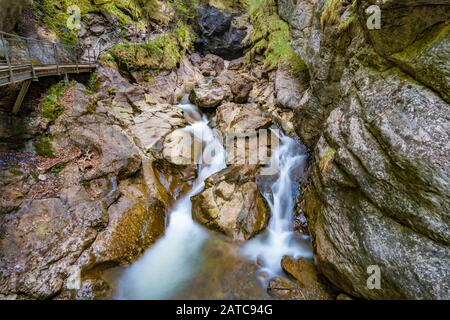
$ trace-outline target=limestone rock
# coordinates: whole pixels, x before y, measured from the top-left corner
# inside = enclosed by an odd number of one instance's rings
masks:
[[[255,182],[256,176],[256,171],[254,167],[236,167],[232,166],[212,176],[206,180],[205,190],[192,198],[192,215],[195,220],[209,228],[220,232],[237,241],[247,240],[262,231],[266,226],[269,220],[270,211],[263,196],[261,195]]]

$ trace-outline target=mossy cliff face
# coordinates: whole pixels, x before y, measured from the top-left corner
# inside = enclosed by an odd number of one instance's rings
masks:
[[[146,24],[152,21],[162,24],[165,24],[169,22],[163,11],[163,5],[164,1],[151,0],[78,0],[39,0],[34,2],[35,12],[39,17],[42,17],[43,21],[48,28],[56,33],[56,34],[63,42],[71,44],[76,43],[77,39],[77,35],[75,30],[69,30],[66,24],[73,12],[67,11],[70,7],[76,5],[80,10],[82,21],[89,14],[101,14],[107,16],[116,21],[122,26],[129,25],[134,25],[144,30]]]
[[[32,0],[15,1],[17,0],[0,0],[0,30],[7,32],[11,32],[14,28],[14,27],[24,8],[31,4]]]
[[[294,106],[296,131],[313,152],[310,182],[305,192],[303,208],[307,215],[319,268],[332,283],[355,296],[373,299],[382,298],[405,298],[414,299],[433,298],[448,299],[450,283],[450,215],[450,170],[444,163],[448,162],[450,131],[447,120],[450,116],[449,100],[450,52],[448,30],[450,5],[430,1],[341,1],[337,0],[305,1],[280,0],[279,13],[291,26],[294,48],[305,63],[311,76],[308,82],[303,83],[298,103]],[[381,6],[381,30],[369,30],[366,23],[368,17],[365,11],[373,3]],[[367,283],[369,277],[368,266],[380,267],[382,286],[378,289],[370,289]]]

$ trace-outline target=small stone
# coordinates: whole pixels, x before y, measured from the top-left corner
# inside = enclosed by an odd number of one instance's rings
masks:
[[[47,179],[46,175],[42,174],[41,173],[38,177],[39,181],[46,181]]]

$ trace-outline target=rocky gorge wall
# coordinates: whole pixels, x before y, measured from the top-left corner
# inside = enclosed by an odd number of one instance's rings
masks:
[[[278,0],[279,15],[289,23],[293,36],[293,46],[308,67],[309,81],[297,80],[298,93],[289,95],[287,107],[294,111],[296,132],[312,151],[311,178],[304,195],[303,208],[307,216],[319,269],[334,285],[355,296],[372,299],[380,298],[401,299],[450,299],[450,171],[449,167],[450,139],[450,36],[449,31],[450,5],[448,1],[418,0],[387,1],[305,0]],[[366,23],[369,16],[365,11],[370,5],[378,5],[381,10],[381,29],[369,30]],[[378,266],[381,276],[381,289],[369,289],[367,283],[369,266]]]
[[[11,32],[13,29],[17,21],[21,15],[23,9],[33,2],[30,0],[25,0],[21,1],[11,0],[0,0],[0,30],[7,32]]]

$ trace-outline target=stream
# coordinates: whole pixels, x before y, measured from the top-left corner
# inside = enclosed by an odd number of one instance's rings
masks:
[[[272,153],[271,161],[276,160],[278,174],[269,180],[269,186],[264,194],[271,211],[271,219],[266,231],[242,245],[236,244],[204,228],[193,220],[191,214],[192,205],[190,198],[203,190],[205,181],[209,176],[226,168],[226,151],[210,126],[209,119],[199,111],[197,107],[184,100],[178,107],[182,109],[190,125],[182,130],[187,130],[204,143],[204,149],[210,150],[202,155],[203,159],[198,167],[198,176],[190,192],[176,202],[169,215],[169,222],[164,235],[144,253],[141,258],[122,272],[117,283],[115,298],[140,300],[149,299],[270,299],[266,292],[268,281],[274,276],[283,275],[280,262],[284,255],[311,258],[312,254],[308,238],[295,233],[291,229],[296,196],[300,186],[296,179],[301,179],[306,161],[306,148],[292,138],[280,134],[280,144],[277,150]]]

